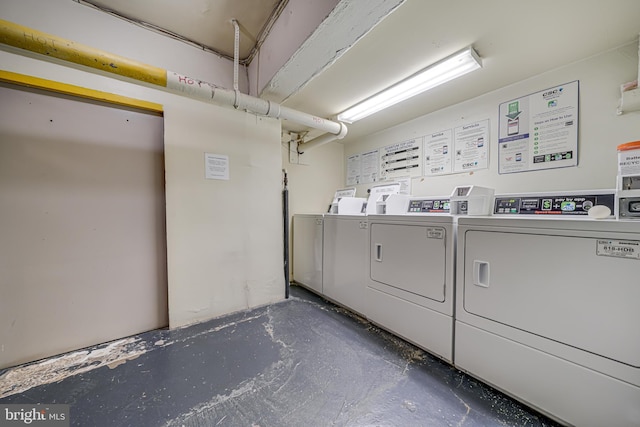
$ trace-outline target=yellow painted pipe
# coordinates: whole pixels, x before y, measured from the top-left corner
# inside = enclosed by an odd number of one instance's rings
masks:
[[[37,53],[65,61],[111,73],[159,86],[166,87],[167,83],[167,73],[165,69],[148,65],[117,55],[112,54],[26,27],[4,20],[0,20],[0,42],[13,47]]]
[[[160,68],[141,63],[121,56],[112,54],[4,20],[0,20],[0,44],[38,54],[53,59],[64,61],[138,81],[161,87],[170,92],[207,102],[231,105],[237,108],[248,110],[261,115],[288,120],[333,134],[330,138],[308,141],[309,147],[314,146],[314,142],[326,143],[335,139],[342,139],[346,134],[347,128],[344,124],[287,108],[278,104],[235,91],[226,90],[209,83]]]

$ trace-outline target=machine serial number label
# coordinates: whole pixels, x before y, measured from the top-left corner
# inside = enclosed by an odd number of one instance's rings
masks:
[[[604,256],[626,258],[636,259],[640,260],[640,242],[636,241],[616,240],[598,240],[596,252],[598,256]]]
[[[439,239],[443,239],[445,233],[444,229],[438,228],[427,228],[427,236],[428,238]]]

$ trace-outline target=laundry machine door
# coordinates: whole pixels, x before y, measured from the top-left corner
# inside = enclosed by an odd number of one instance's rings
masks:
[[[610,241],[620,247],[624,247],[620,240],[610,239],[605,232],[566,233],[562,230],[503,230],[464,230],[464,272],[463,307],[465,312],[538,336],[636,367],[640,367],[640,342],[636,328],[640,323],[640,311],[636,308],[640,297],[640,259],[608,256],[605,242]]]
[[[370,227],[370,276],[371,280],[421,296],[439,302],[444,302],[445,298],[446,263],[446,230],[442,226],[422,224],[373,223]]]

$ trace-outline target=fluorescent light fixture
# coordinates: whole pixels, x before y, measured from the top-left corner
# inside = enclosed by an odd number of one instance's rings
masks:
[[[430,89],[482,67],[481,60],[472,47],[468,47],[428,67],[356,105],[337,115],[338,120],[350,123],[354,122]]]

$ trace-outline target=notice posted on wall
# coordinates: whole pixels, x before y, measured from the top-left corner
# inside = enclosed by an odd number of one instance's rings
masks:
[[[363,183],[373,183],[379,181],[380,175],[378,165],[379,150],[373,150],[368,152],[362,153],[361,158]]]
[[[417,139],[413,139],[389,145],[381,148],[379,153],[380,175],[380,180],[394,180],[403,176],[416,177],[421,176],[422,170],[421,166],[422,152],[422,143],[423,137]]]
[[[499,109],[498,170],[501,174],[576,166],[577,162],[578,139],[579,81],[574,81],[500,104]]]
[[[424,176],[431,176],[445,174],[449,174],[453,172],[453,131],[450,129],[429,134],[424,137]]]
[[[470,172],[476,170],[488,168],[488,152],[489,130],[489,119],[484,120],[459,126],[454,129],[454,158],[453,169],[454,173]]]
[[[229,180],[229,157],[226,155],[213,154],[209,153],[205,153],[204,157],[205,165],[205,179],[224,180]]]
[[[379,181],[378,159],[379,157],[378,150],[373,150],[368,152],[355,154],[348,157],[347,160],[346,182],[347,186],[372,183]]]
[[[346,185],[349,186],[360,184],[362,179],[361,174],[361,154],[355,154],[347,157],[346,168],[347,166],[346,175]]]

